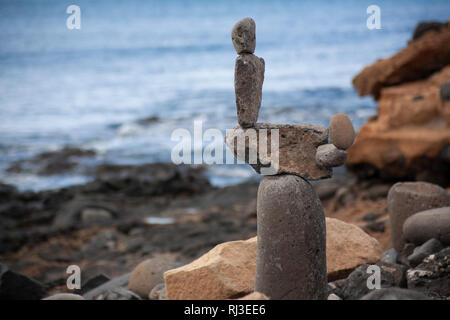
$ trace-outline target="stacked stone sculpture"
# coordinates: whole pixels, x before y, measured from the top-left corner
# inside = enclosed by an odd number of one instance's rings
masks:
[[[263,293],[271,299],[327,299],[326,244],[325,216],[319,199],[308,180],[316,180],[331,177],[333,167],[343,165],[347,155],[346,149],[351,146],[355,137],[355,133],[351,122],[345,114],[337,114],[330,120],[329,129],[322,126],[307,124],[285,124],[257,123],[258,114],[260,109],[265,66],[264,60],[254,55],[256,43],[255,32],[255,22],[250,18],[246,18],[236,23],[232,30],[232,42],[238,54],[235,66],[235,88],[238,125],[227,133],[226,143],[238,159],[246,161],[259,173],[265,174],[260,183],[257,198],[257,233],[258,241],[255,291]],[[263,170],[273,165],[273,169],[268,176]],[[239,140],[244,141],[243,152],[239,147]],[[327,143],[330,135],[331,144]]]

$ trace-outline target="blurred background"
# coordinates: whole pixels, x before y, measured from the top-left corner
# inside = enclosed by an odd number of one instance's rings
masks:
[[[135,164],[154,162],[170,162],[170,150],[177,143],[170,140],[172,130],[183,127],[193,132],[193,120],[204,120],[204,129],[217,128],[223,131],[237,124],[233,83],[235,54],[230,35],[232,25],[247,15],[256,20],[257,38],[256,55],[265,58],[266,67],[259,121],[297,123],[305,122],[326,125],[333,114],[340,112],[346,113],[357,128],[375,113],[376,103],[369,97],[359,98],[351,84],[351,79],[365,66],[380,58],[389,56],[406,46],[417,23],[426,20],[447,21],[450,7],[448,0],[416,1],[218,1],[73,0],[1,0],[0,9],[0,181],[16,185],[20,189],[42,190],[84,183],[91,178],[82,171],[41,176],[30,171],[7,170],[14,163],[46,151],[57,151],[66,146],[95,150],[95,156],[85,160],[87,166],[100,163]],[[207,173],[213,185],[223,186],[240,182],[257,175],[248,166],[217,165],[209,167]],[[66,26],[66,7],[76,3],[81,9],[81,30],[69,30]],[[381,9],[381,30],[368,30],[366,7],[376,3]]]

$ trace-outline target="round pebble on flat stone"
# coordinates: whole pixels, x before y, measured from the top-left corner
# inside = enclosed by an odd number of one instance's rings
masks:
[[[66,293],[59,293],[45,298],[41,300],[84,300],[86,299],[81,296],[76,294]]]
[[[348,117],[344,114],[336,114],[331,118],[329,125],[329,131],[330,141],[339,149],[345,150],[349,148],[353,144],[355,137],[355,132],[352,123]]]
[[[442,100],[446,101],[450,100],[450,83],[443,83],[440,88],[440,95]]]
[[[137,265],[133,271],[132,271],[128,285],[129,289],[137,294],[144,299],[148,299],[150,293],[153,288],[160,283],[164,282],[163,275],[164,272],[170,269],[173,264],[169,262],[164,259],[155,258],[151,258],[144,261]]]
[[[388,195],[387,201],[393,246],[399,253],[402,252],[405,242],[403,234],[403,225],[408,218],[417,212],[424,211],[429,209],[438,208],[446,206],[450,206],[450,195],[442,188],[440,186],[425,182],[400,182],[392,186]]]
[[[445,245],[450,245],[450,207],[441,207],[416,213],[410,217],[404,222],[403,229],[404,238],[409,242],[411,242],[417,245],[424,243],[430,239],[435,238]]]
[[[347,157],[347,151],[338,149],[332,144],[325,144],[321,145],[317,148],[316,157],[316,161],[319,166],[324,167],[335,167],[340,166],[344,164]]]
[[[239,21],[233,26],[231,35],[233,44],[235,49],[238,54],[247,53],[254,53],[256,44],[255,29],[255,23],[253,19],[248,17],[243,19]]]

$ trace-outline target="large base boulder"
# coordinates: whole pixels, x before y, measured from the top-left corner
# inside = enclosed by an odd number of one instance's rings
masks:
[[[245,241],[233,241],[220,244],[190,264],[164,272],[167,298],[172,299],[199,300],[204,299],[229,299],[243,296],[254,291],[254,286],[256,266],[257,238],[255,237]],[[345,278],[359,265],[375,263],[381,259],[382,250],[377,240],[371,237],[358,227],[333,218],[326,218],[327,246],[326,251],[328,281]]]
[[[164,277],[166,288],[166,292],[168,300],[188,300],[225,299],[241,297],[249,293],[253,292],[255,276],[256,262],[256,236],[246,241],[233,241],[220,244],[190,264],[164,272]]]

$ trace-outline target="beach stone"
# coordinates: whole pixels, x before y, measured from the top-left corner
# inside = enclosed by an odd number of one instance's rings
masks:
[[[341,298],[337,295],[333,293],[329,295],[328,296],[327,300],[342,300],[342,298]]]
[[[169,270],[164,273],[164,279],[166,287],[167,298],[170,300],[205,300],[228,299],[244,295],[254,291],[256,252],[256,237],[243,241],[236,241],[226,242],[218,245],[202,256],[189,264],[175,269]]]
[[[441,85],[440,90],[440,95],[441,99],[445,101],[449,101],[450,99],[450,83],[445,83]]]
[[[327,143],[328,139],[328,129],[322,126],[307,124],[285,124],[257,123],[254,127],[247,129],[237,126],[227,132],[226,139],[226,144],[238,160],[249,163],[257,173],[267,175],[288,173],[297,175],[309,180],[317,180],[331,177],[331,168],[320,167],[317,163],[315,158],[317,147]],[[272,137],[278,132],[278,139],[273,141],[279,141],[278,155],[276,152],[271,153]],[[265,138],[265,131],[267,134],[267,148],[268,152],[262,152],[259,147],[259,141],[260,137]],[[240,143],[243,146],[245,141],[245,145],[244,152],[238,153]],[[255,155],[254,159],[252,159],[252,155]],[[273,170],[269,169],[271,165]]]
[[[86,300],[81,296],[76,294],[66,293],[59,293],[45,298],[41,300]]]
[[[101,295],[109,291],[111,291],[117,288],[125,287],[128,283],[130,278],[131,273],[128,273],[113,279],[85,293],[83,296],[86,300],[92,300]]]
[[[411,254],[408,258],[408,259],[410,266],[414,267],[420,264],[423,260],[425,258],[432,254],[437,252],[443,249],[443,247],[441,243],[437,240],[433,238],[427,241],[423,244],[420,246],[415,248],[413,254]]]
[[[141,298],[135,293],[122,287],[117,287],[104,292],[95,298],[95,300],[141,300]]]
[[[321,203],[310,184],[300,177],[294,175],[264,176],[259,185],[257,200],[257,231],[258,243],[256,266],[255,291],[263,293],[271,299],[280,300],[327,300],[326,240],[325,217]]]
[[[450,247],[447,247],[439,252],[431,255],[424,259],[423,262],[416,267],[407,271],[407,288],[419,291],[430,297],[437,299],[444,299],[450,295]]]
[[[172,263],[161,258],[150,258],[138,264],[132,272],[129,281],[128,286],[129,290],[134,292],[144,299],[148,298],[151,291],[155,286],[164,281],[163,275],[165,271],[171,269]]]
[[[160,283],[153,288],[150,293],[148,299],[151,300],[167,300],[167,298],[164,281],[163,283]]]
[[[0,300],[39,300],[47,295],[45,288],[41,283],[24,275],[15,272],[11,270],[5,265],[0,263]]]
[[[329,126],[330,141],[339,149],[345,150],[349,148],[353,144],[355,137],[355,132],[351,120],[344,114],[335,114],[330,121]]]
[[[433,184],[425,182],[399,182],[392,186],[389,192],[387,200],[393,247],[400,253],[405,243],[403,232],[403,225],[406,219],[418,212],[429,209],[442,207],[450,205],[450,195],[442,188]]]
[[[404,238],[409,242],[419,245],[432,238],[439,240],[443,245],[450,245],[450,206],[432,209],[416,213],[408,218],[403,225]]]
[[[360,266],[353,271],[348,277],[345,282],[344,286],[342,290],[342,298],[345,300],[358,300],[371,291],[376,289],[369,289],[367,285],[367,280],[373,273],[367,272],[369,265],[365,264]],[[381,274],[380,284],[381,288],[385,288],[392,287],[396,285],[395,279],[391,273],[386,271],[382,268],[380,268],[380,276]]]
[[[248,17],[239,21],[233,26],[231,34],[232,41],[235,49],[238,54],[247,53],[254,53],[256,45],[256,31],[255,33],[256,27],[255,22],[252,18]]]
[[[388,288],[383,288],[376,290],[374,290],[367,294],[363,296],[360,300],[430,300],[430,298],[423,294],[417,291],[393,287]]]
[[[394,264],[397,263],[397,258],[398,254],[395,248],[390,248],[390,249],[384,252],[382,256],[381,261],[388,263]]]
[[[238,299],[239,300],[269,300],[269,298],[265,295],[263,293],[257,292],[253,292],[243,297]]]
[[[81,219],[84,223],[89,224],[108,222],[112,220],[113,219],[113,215],[108,210],[101,208],[86,208],[81,211]]]
[[[103,274],[99,274],[99,275],[93,277],[86,280],[83,280],[81,284],[81,288],[75,290],[72,292],[79,295],[83,295],[91,290],[92,290],[111,280],[108,277]]]
[[[236,58],[234,79],[236,103],[238,119],[238,123],[244,128],[254,126],[257,121],[262,98],[262,90],[264,78],[265,66],[264,59],[258,57],[252,54],[242,54]]]
[[[326,167],[335,167],[340,166],[344,164],[347,156],[347,152],[343,150],[338,149],[332,144],[326,144],[320,145],[317,149],[316,156],[316,160],[319,166]]]
[[[326,226],[327,264],[328,282],[347,277],[358,265],[375,263],[381,259],[382,251],[380,244],[376,239],[370,236],[357,226],[332,218],[326,218]]]

